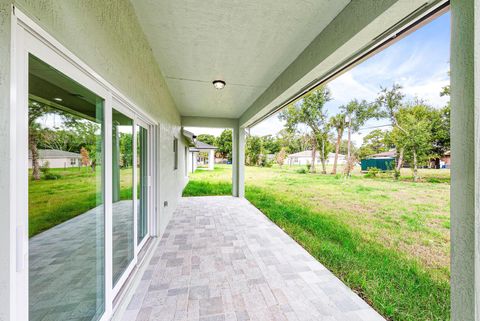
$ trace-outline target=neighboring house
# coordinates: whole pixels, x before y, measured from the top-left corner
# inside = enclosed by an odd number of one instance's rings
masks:
[[[450,168],[451,163],[450,152],[451,151],[446,151],[442,157],[433,158],[429,160],[429,168],[434,168],[438,169],[443,168]]]
[[[368,156],[367,159],[377,159],[392,158],[396,158],[396,154],[397,154],[395,149],[393,149],[388,151],[375,154]]]
[[[307,150],[297,153],[288,155],[285,161],[285,164],[292,165],[306,165],[312,163],[312,150]],[[346,164],[346,156],[342,154],[338,154],[337,164],[341,165]],[[329,153],[326,160],[326,164],[334,164],[335,153]],[[315,160],[315,164],[321,164],[320,156],[317,150]]]
[[[214,170],[215,158],[215,153],[218,148],[212,145],[210,145],[200,141],[195,141],[195,147],[189,147],[189,156],[187,160],[187,164],[188,172],[193,173],[199,166],[208,165],[206,169],[210,170]],[[207,154],[207,156],[204,155]]]
[[[391,170],[394,166],[397,153],[395,149],[390,149],[392,150],[371,155],[361,160],[361,170],[365,172],[369,170],[369,168],[377,168],[383,171]]]
[[[48,162],[50,168],[62,168],[77,167],[81,166],[81,161],[82,157],[81,154],[65,151],[53,149],[50,150],[40,149],[38,150],[39,156],[39,162],[40,166],[44,166]],[[29,168],[32,168],[32,160],[31,153],[29,150],[29,163],[28,161]]]

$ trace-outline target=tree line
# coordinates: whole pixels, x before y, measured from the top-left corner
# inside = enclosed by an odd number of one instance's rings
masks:
[[[430,159],[442,157],[450,148],[450,102],[441,108],[434,108],[422,99],[407,100],[400,85],[394,84],[390,87],[381,87],[376,98],[372,101],[354,99],[338,108],[338,112],[330,116],[325,104],[333,99],[328,86],[321,86],[284,108],[278,115],[279,119],[285,122],[285,127],[277,135],[257,136],[248,135],[246,143],[246,165],[267,166],[274,161],[282,166],[287,155],[310,149],[312,157],[310,171],[316,173],[315,158],[319,154],[322,174],[327,174],[326,161],[330,152],[336,153],[331,173],[336,175],[338,168],[338,154],[346,154],[345,176],[349,176],[355,165],[360,160],[373,154],[396,149],[395,171],[399,171],[407,162],[412,169],[414,180],[418,180],[418,168],[427,164]],[[217,146],[219,156],[231,160],[232,134],[231,130],[225,130],[218,138],[211,135],[198,135],[198,140]],[[365,136],[361,145],[358,149],[352,141],[352,135],[364,130],[368,120],[386,120],[388,129],[375,129]],[[450,89],[448,86],[441,89],[440,96],[449,96]]]

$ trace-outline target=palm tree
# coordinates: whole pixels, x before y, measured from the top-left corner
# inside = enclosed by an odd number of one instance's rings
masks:
[[[345,113],[340,113],[336,115],[331,117],[329,121],[330,126],[335,129],[337,134],[337,138],[335,148],[335,153],[334,162],[331,174],[336,174],[337,170],[338,156],[340,148],[341,141],[343,136],[344,130],[346,126],[346,117]]]

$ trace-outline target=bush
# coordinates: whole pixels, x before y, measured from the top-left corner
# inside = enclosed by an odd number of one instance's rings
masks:
[[[311,170],[311,164],[306,164],[307,171],[310,172]]]
[[[43,166],[40,167],[41,174],[42,172],[45,176],[49,174],[50,172],[49,162],[47,161],[45,162],[44,162]]]
[[[380,169],[379,169],[376,167],[368,167],[368,171],[365,175],[365,177],[371,178],[375,178],[380,173]]]
[[[394,169],[394,173],[393,175],[396,180],[398,180],[400,177],[400,170]]]
[[[267,167],[269,168],[273,166],[273,161],[269,160],[268,160],[266,155],[263,155],[260,160],[259,166],[262,167]]]
[[[57,174],[56,174],[49,173],[45,174],[44,178],[47,180],[56,180],[60,178],[61,176]]]
[[[301,168],[296,171],[296,172],[300,174],[306,174],[308,172],[306,168]]]

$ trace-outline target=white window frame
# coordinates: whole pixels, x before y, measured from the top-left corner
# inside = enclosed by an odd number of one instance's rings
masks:
[[[104,252],[105,276],[104,292],[105,306],[104,313],[99,321],[106,321],[112,317],[114,310],[113,303],[115,298],[138,262],[137,256],[149,237],[155,234],[156,228],[156,217],[153,204],[157,186],[156,181],[151,179],[157,154],[155,148],[153,133],[157,132],[158,123],[149,115],[140,109],[97,73],[27,16],[12,5],[12,19],[11,24],[12,46],[11,53],[12,63],[11,82],[12,94],[10,110],[13,127],[11,143],[17,151],[11,159],[11,167],[15,175],[15,181],[12,181],[12,192],[13,214],[11,222],[12,238],[12,252],[17,255],[12,280],[16,290],[13,312],[13,319],[20,321],[28,321],[28,298],[29,292],[28,269],[28,241],[28,128],[27,120],[28,110],[28,54],[32,54],[104,99],[104,163],[111,166],[105,166],[104,172],[105,254]],[[134,114],[134,126],[141,121],[149,131],[149,166],[149,192],[148,213],[149,227],[147,235],[139,246],[135,243],[134,259],[113,289],[112,284],[112,139],[112,107],[122,112],[130,111],[130,115]],[[136,138],[133,145],[136,149]],[[136,174],[134,169],[134,179],[136,179]]]

